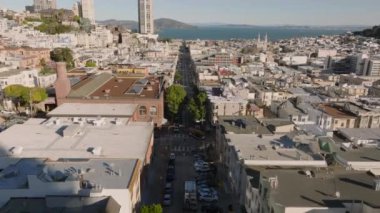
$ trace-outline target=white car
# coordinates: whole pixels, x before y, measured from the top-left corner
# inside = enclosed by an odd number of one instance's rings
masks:
[[[201,188],[199,189],[198,190],[198,194],[201,195],[216,195],[219,193],[213,188]]]
[[[170,153],[169,159],[170,157],[171,160],[175,160],[176,156],[175,157],[175,153]]]
[[[164,206],[168,206],[171,205],[171,195],[170,194],[166,194],[164,195],[163,204]]]
[[[209,163],[202,161],[197,161],[194,163],[194,167],[209,166]]]
[[[198,167],[195,167],[195,170],[198,172],[206,172],[210,171],[210,167],[208,166],[202,166]]]
[[[205,195],[200,195],[199,198],[200,201],[211,202],[218,201],[218,196],[214,194],[203,194]]]

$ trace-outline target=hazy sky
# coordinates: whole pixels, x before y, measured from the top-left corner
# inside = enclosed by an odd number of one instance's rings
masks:
[[[190,23],[220,23],[243,24],[266,25],[284,24],[305,25],[354,25],[358,24],[369,25],[376,25],[380,24],[380,0],[154,0],[154,12],[155,18],[171,18]],[[112,19],[133,20],[137,20],[137,0],[95,0],[96,16],[97,20]],[[0,7],[5,7],[11,9],[22,10],[25,5],[31,5],[34,0],[0,0]],[[71,8],[73,4],[74,0],[57,0],[59,7]]]

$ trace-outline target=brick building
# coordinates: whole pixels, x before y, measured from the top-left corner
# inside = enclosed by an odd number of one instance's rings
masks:
[[[122,75],[114,75],[107,73],[89,76],[85,78],[78,83],[70,87],[70,83],[66,71],[65,66],[62,66],[63,63],[58,63],[57,71],[58,77],[55,85],[57,106],[66,103],[122,103],[137,104],[138,108],[137,121],[150,121],[154,122],[155,126],[160,127],[164,121],[164,97],[162,88],[163,84],[162,80],[160,78],[150,77],[133,77]]]

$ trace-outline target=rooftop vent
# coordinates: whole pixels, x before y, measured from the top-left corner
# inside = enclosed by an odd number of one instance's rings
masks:
[[[88,149],[90,153],[91,152],[93,155],[100,156],[102,151],[102,147],[92,147]]]
[[[54,120],[54,124],[56,125],[60,125],[61,124],[61,120],[58,118]]]
[[[278,178],[277,176],[275,177],[270,177],[268,180],[269,183],[271,188],[273,189],[277,189],[279,184]]]
[[[376,179],[375,181],[374,179],[374,190],[376,191],[380,191],[380,179]]]
[[[12,155],[20,155],[22,153],[23,149],[23,147],[19,146],[14,146],[16,147],[12,147],[9,151],[10,151]]]
[[[112,91],[110,89],[106,89],[105,88],[104,93],[108,94]]]

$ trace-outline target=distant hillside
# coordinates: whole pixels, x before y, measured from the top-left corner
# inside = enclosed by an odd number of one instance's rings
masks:
[[[371,37],[380,39],[380,26],[374,26],[374,27],[370,29],[366,29],[362,31],[359,31],[353,33],[356,35],[358,35],[367,37]]]
[[[155,22],[155,27],[156,31],[158,31],[162,29],[187,29],[196,28],[195,26],[191,25],[181,22],[171,19],[166,18],[162,18],[160,19],[156,19]]]
[[[157,32],[163,29],[188,29],[195,28],[195,26],[191,25],[181,22],[171,19],[165,18],[160,18],[162,19],[157,19],[154,21],[155,25],[155,28],[156,32]],[[111,20],[97,21],[99,24],[115,26],[120,26],[125,27],[132,30],[137,30],[138,28],[138,23],[137,21],[125,20],[119,20],[109,19]]]

